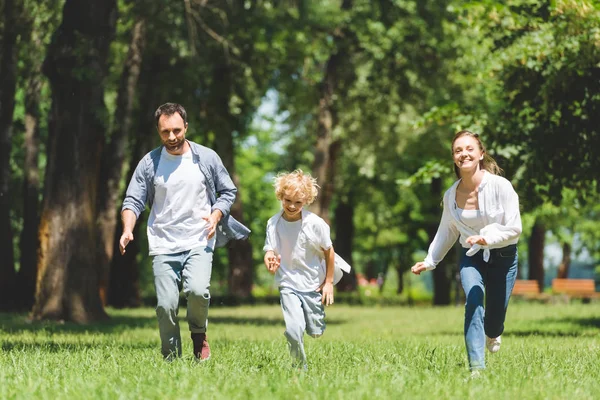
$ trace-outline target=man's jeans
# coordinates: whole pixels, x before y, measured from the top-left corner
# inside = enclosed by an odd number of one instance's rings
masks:
[[[155,256],[153,260],[153,269],[157,300],[156,312],[158,319],[161,342],[161,351],[164,357],[174,356],[181,356],[181,336],[177,317],[179,305],[179,293],[182,286],[187,302],[187,316],[189,328],[192,333],[206,333],[210,295],[209,291],[213,256],[213,250],[209,247],[201,247],[187,251],[176,253]]]
[[[466,297],[464,333],[470,369],[485,369],[485,336],[492,338],[502,335],[504,328],[504,323],[509,300],[515,281],[517,273],[518,257],[516,245],[510,245],[503,248],[491,250],[488,263],[483,260],[483,250],[470,257],[465,255],[468,249],[461,248],[460,263],[460,275],[462,284]],[[484,296],[485,298],[485,311],[484,308]]]

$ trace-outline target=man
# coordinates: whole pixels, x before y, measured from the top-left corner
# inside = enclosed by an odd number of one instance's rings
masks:
[[[162,145],[144,156],[137,166],[127,190],[122,209],[123,231],[120,241],[120,252],[124,255],[126,246],[133,238],[132,231],[140,214],[148,203],[151,208],[147,226],[149,253],[153,257],[153,270],[157,299],[157,315],[163,356],[168,360],[181,356],[181,337],[177,317],[179,302],[179,291],[182,286],[187,300],[187,316],[195,357],[202,361],[210,358],[210,350],[206,336],[208,310],[210,298],[209,290],[214,248],[222,246],[232,239],[246,239],[251,231],[228,214],[235,199],[237,190],[218,155],[212,150],[184,138],[188,128],[186,111],[180,104],[167,103],[160,106],[154,114]]]

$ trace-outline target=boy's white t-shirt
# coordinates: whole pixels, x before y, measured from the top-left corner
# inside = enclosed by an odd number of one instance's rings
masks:
[[[280,265],[275,276],[275,280],[278,286],[291,288],[301,292],[314,291],[321,285],[320,272],[322,265],[322,251],[331,248],[332,244],[330,237],[329,226],[325,223],[316,225],[312,229],[314,243],[309,240],[306,234],[302,232],[302,220],[288,222],[284,218],[280,218],[277,223],[276,230],[281,258]]]
[[[211,211],[205,183],[205,178],[198,165],[194,164],[191,150],[179,156],[170,154],[163,147],[154,182],[155,188],[155,197],[148,221],[147,230],[150,255],[169,254],[189,250],[201,246],[214,247],[215,236],[208,241],[207,222],[201,218],[210,215]]]

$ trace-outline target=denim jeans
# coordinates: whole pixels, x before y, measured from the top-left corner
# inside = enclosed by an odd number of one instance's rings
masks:
[[[321,301],[322,297],[321,293],[317,292],[299,292],[287,287],[280,287],[280,300],[286,327],[285,336],[288,342],[289,351],[294,361],[295,366],[307,369],[307,363],[303,339],[305,330],[311,337],[320,337],[324,332],[325,328],[325,324],[324,320],[325,316],[324,307]]]
[[[179,308],[179,294],[181,287],[187,300],[187,317],[189,328],[192,333],[206,333],[208,310],[210,299],[210,281],[212,269],[213,249],[209,247],[201,247],[182,252],[155,256],[153,260],[153,269],[157,300],[156,315],[157,313],[161,343],[161,352],[166,358],[173,355],[181,356],[181,340],[179,324],[177,316]]]
[[[483,261],[483,250],[470,257],[466,255],[467,249],[461,248],[460,263],[460,276],[466,299],[464,329],[465,341],[471,370],[485,368],[485,336],[495,338],[504,332],[504,323],[509,300],[515,281],[517,273],[518,257],[516,245],[510,245],[503,248],[490,250],[489,262]]]

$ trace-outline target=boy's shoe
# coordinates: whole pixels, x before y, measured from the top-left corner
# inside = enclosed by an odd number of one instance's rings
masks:
[[[192,333],[191,336],[193,343],[193,347],[194,355],[198,361],[205,361],[210,359],[211,354],[209,345],[207,339],[206,333]]]
[[[499,351],[500,350],[501,340],[501,336],[499,336],[495,338],[490,338],[486,336],[486,346],[488,350],[491,353],[495,353]]]

